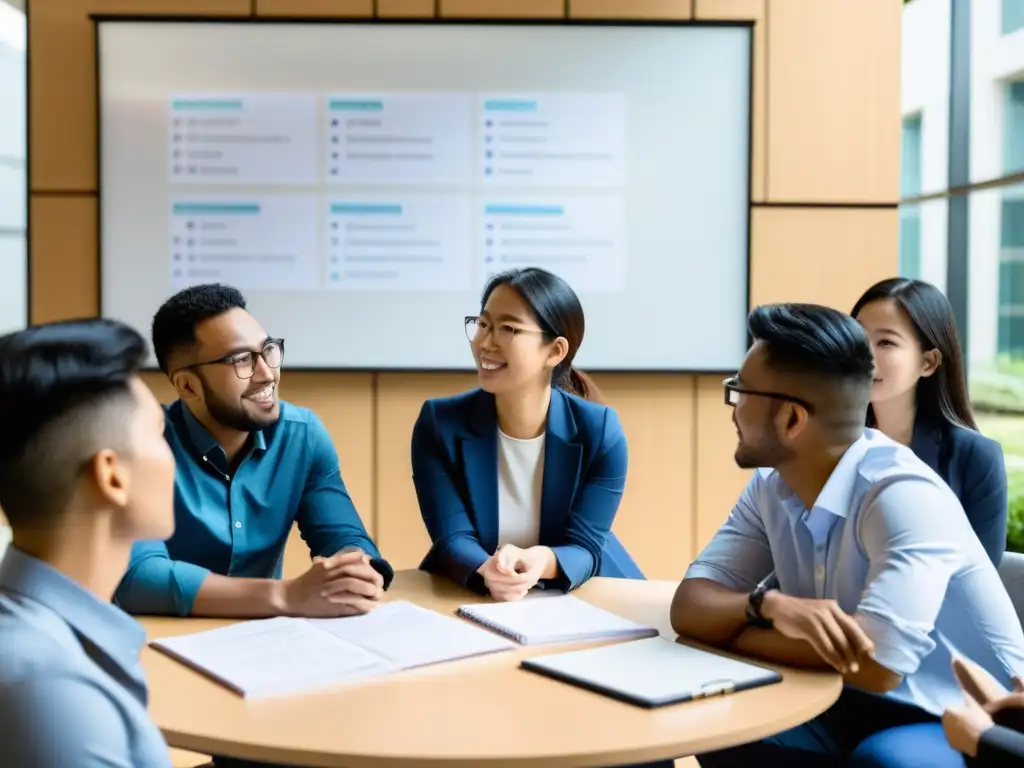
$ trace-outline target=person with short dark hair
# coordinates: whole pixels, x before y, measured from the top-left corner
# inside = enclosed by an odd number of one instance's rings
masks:
[[[975,532],[997,567],[1005,551],[1008,517],[1008,491],[1004,455],[999,443],[980,434],[970,401],[962,352],[952,307],[939,289],[927,282],[905,278],[891,278],[872,285],[856,303],[851,313],[866,329],[873,346],[876,368],[867,424],[906,446],[942,477],[958,497]]]
[[[163,437],[164,413],[137,373],[147,354],[145,341],[132,329],[114,320],[92,319],[40,325],[0,338],[0,420],[5,426],[0,448],[0,504],[13,531],[13,540],[0,561],[0,738],[3,765],[90,768],[169,767],[168,747],[147,713],[147,684],[138,658],[147,634],[136,621],[109,602],[126,567],[134,540],[170,536],[173,530],[174,458]]]
[[[166,437],[178,461],[175,499],[176,533],[166,541],[147,541],[135,546],[129,569],[116,593],[116,602],[131,613],[235,617],[292,616],[331,617],[365,613],[375,608],[394,575],[366,531],[342,480],[338,457],[329,433],[314,413],[277,397],[286,342],[269,335],[247,310],[246,301],[237,289],[217,283],[188,287],[167,300],[153,318],[152,337],[157,361],[179,396],[167,409]],[[281,579],[283,553],[294,522],[314,556],[310,569],[294,579]]]
[[[465,318],[466,332],[478,370],[479,388],[456,396],[426,400],[414,427],[411,448],[414,485],[432,546],[420,567],[499,600],[518,600],[535,586],[571,591],[594,576],[644,578],[640,570],[611,530],[624,490],[628,459],[627,441],[615,410],[600,403],[596,385],[572,365],[584,335],[584,313],[578,297],[562,278],[536,267],[496,274],[484,289],[480,313]]]
[[[962,767],[964,758],[947,744],[939,718],[947,707],[963,698],[951,667],[953,657],[966,654],[1004,684],[1024,671],[1024,634],[995,567],[973,532],[958,500],[943,480],[908,448],[863,425],[876,369],[867,332],[849,315],[817,305],[785,304],[759,307],[748,318],[753,343],[738,374],[724,381],[726,403],[731,406],[739,440],[734,459],[741,468],[757,469],[729,517],[687,571],[670,608],[673,628],[681,635],[717,647],[787,665],[837,670],[846,684],[837,704],[809,723],[760,742],[698,756],[703,768],[756,765]]]

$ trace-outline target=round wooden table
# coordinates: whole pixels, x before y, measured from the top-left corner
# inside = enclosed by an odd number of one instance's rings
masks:
[[[298,696],[249,702],[148,646],[141,655],[150,686],[150,713],[171,746],[204,753],[303,766],[362,768],[378,767],[483,766],[490,768],[623,765],[685,756],[759,739],[805,722],[830,707],[841,691],[841,677],[833,674],[782,669],[784,680],[778,684],[721,697],[646,710],[517,668],[524,656],[567,650],[568,645],[533,647],[403,672],[364,683]],[[658,629],[667,637],[676,638],[667,618],[675,582],[594,578],[574,593],[577,597]],[[452,615],[458,605],[485,599],[420,571],[398,572],[387,596]],[[143,622],[151,638],[195,632],[231,623],[227,620],[147,618]]]

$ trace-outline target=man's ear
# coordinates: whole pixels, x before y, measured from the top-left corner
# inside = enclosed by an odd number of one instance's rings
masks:
[[[186,370],[180,370],[173,373],[169,378],[179,398],[186,401],[199,399],[201,385],[197,377],[194,372]]]
[[[127,505],[129,492],[129,478],[126,466],[115,451],[108,449],[103,449],[91,457],[86,466],[87,477],[91,482],[97,495],[108,505],[118,508],[122,508]]]
[[[775,416],[775,421],[777,432],[782,440],[787,443],[795,441],[805,432],[809,422],[809,415],[805,407],[795,403],[783,402],[779,407]]]
[[[937,349],[933,349],[924,353],[924,367],[921,374],[922,377],[930,377],[936,372],[941,365],[942,361],[942,357],[941,352]]]

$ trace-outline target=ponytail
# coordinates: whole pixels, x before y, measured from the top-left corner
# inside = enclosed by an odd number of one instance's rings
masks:
[[[562,390],[592,402],[603,403],[600,391],[590,376],[570,365],[558,378],[556,385]]]

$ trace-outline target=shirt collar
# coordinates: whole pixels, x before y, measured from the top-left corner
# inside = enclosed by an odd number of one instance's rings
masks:
[[[20,595],[40,604],[51,610],[79,635],[84,637],[123,669],[129,670],[138,665],[139,654],[146,641],[146,631],[137,621],[111,603],[102,601],[93,594],[48,564],[18,549],[12,544],[7,549],[0,563],[0,590]]]
[[[861,462],[870,447],[884,437],[876,430],[866,428],[864,434],[845,451],[818,496],[808,514],[813,519],[821,516],[813,514],[819,511],[845,519],[851,509]],[[788,508],[795,512],[803,513],[805,510],[802,503],[775,469],[762,470],[767,475],[776,474],[779,497]]]
[[[180,410],[190,439],[200,456],[206,456],[215,449],[223,450],[216,440],[192,413],[190,409],[183,402],[179,401]],[[266,440],[263,430],[256,430],[251,433],[253,440],[252,446],[254,450],[266,450]]]

